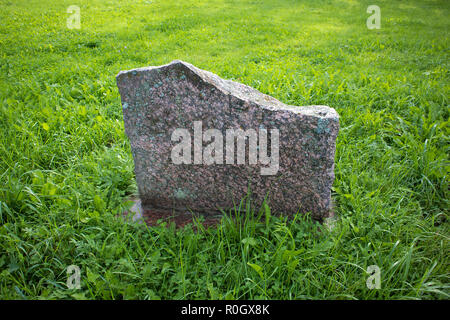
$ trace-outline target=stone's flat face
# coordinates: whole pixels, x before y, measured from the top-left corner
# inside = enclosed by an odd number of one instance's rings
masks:
[[[140,197],[144,208],[191,211],[207,214],[217,214],[218,209],[233,208],[246,194],[250,186],[254,206],[258,209],[266,196],[272,212],[290,214],[311,212],[314,218],[321,219],[329,216],[331,212],[331,188],[334,178],[335,143],[339,128],[339,117],[335,110],[326,106],[290,106],[245,85],[224,79],[185,62],[176,60],[166,65],[122,71],[116,77],[122,101],[125,129],[131,145]],[[239,146],[239,138],[234,141],[233,134],[241,137],[243,132],[246,137]]]

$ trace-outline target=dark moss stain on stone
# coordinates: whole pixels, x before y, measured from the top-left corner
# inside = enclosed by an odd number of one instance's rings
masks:
[[[319,118],[316,129],[316,132],[319,134],[321,134],[325,132],[328,133],[330,132],[329,124],[329,120],[326,118]]]

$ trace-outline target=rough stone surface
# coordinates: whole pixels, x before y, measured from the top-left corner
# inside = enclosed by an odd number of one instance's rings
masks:
[[[184,212],[188,209],[198,213],[214,215],[219,208],[225,209],[234,207],[247,193],[249,186],[252,194],[252,202],[257,210],[266,196],[272,212],[290,214],[311,212],[314,218],[321,219],[331,216],[331,188],[334,178],[335,143],[339,128],[339,117],[335,110],[326,106],[290,106],[245,85],[224,79],[185,62],[176,60],[166,65],[122,71],[116,76],[122,103],[125,129],[130,142],[135,165],[135,173],[143,209],[151,209]],[[275,175],[261,175],[261,163],[249,164],[247,147],[245,164],[225,164],[225,135],[226,129],[279,129],[279,169]],[[178,143],[171,140],[172,132],[178,128],[187,128],[194,138],[194,121],[201,121],[203,131],[214,128],[224,133],[224,164],[174,164],[171,156],[172,148]],[[203,148],[208,144],[203,141]]]

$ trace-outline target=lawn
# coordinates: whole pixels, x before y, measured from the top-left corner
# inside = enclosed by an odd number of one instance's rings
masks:
[[[449,164],[449,1],[406,1],[260,0],[186,1],[164,0],[50,1],[0,0],[0,299],[450,299]],[[246,84],[291,105],[325,104],[336,109],[340,116],[340,130],[337,142],[333,196],[337,218],[332,225],[321,225],[305,216],[296,215],[294,221],[272,215],[268,207],[252,211],[246,198],[215,228],[160,226],[152,227],[126,222],[116,216],[128,205],[125,200],[136,193],[132,154],[124,130],[120,99],[114,76],[121,70],[166,63],[179,58],[220,76]],[[367,29],[367,6],[375,4],[381,8],[381,29]],[[76,264],[81,270],[81,289],[67,287],[67,267]],[[69,5],[80,6],[80,29],[68,29]],[[380,289],[369,289],[367,267],[379,266]]]

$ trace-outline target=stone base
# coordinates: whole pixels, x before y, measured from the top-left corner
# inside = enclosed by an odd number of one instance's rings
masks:
[[[123,211],[123,216],[126,220],[139,223],[144,223],[149,226],[154,226],[158,225],[158,221],[167,222],[169,226],[171,222],[175,223],[176,228],[181,228],[191,223],[194,224],[194,220],[201,218],[201,222],[204,227],[216,226],[220,221],[223,215],[221,214],[210,214],[206,215],[204,214],[194,213],[187,211],[179,211],[160,209],[143,208],[140,198],[133,198],[128,200],[133,202],[132,207],[127,211]],[[334,210],[330,212],[328,217],[323,219],[317,220],[321,223],[330,231],[334,228],[339,218],[335,215]],[[294,216],[288,216],[291,220]]]
[[[125,218],[135,222],[147,224],[149,226],[154,226],[158,225],[158,221],[167,222],[169,226],[171,222],[174,222],[177,228],[183,227],[189,223],[193,224],[195,219],[203,218],[201,223],[205,227],[213,226],[219,223],[221,216],[214,215],[214,216],[198,214],[194,214],[188,211],[182,212],[176,212],[172,210],[156,209],[144,208],[139,197],[134,199],[130,199],[134,204],[128,211],[124,211],[123,215]]]

